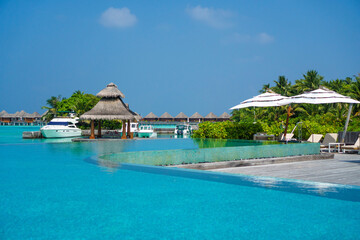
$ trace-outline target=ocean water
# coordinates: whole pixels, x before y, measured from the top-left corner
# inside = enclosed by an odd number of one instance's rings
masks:
[[[137,166],[126,165],[115,168],[104,162],[88,161],[103,153],[123,151],[173,149],[199,147],[190,139],[168,139],[97,143],[77,143],[42,140],[21,140],[22,127],[0,127],[0,239],[360,239],[360,207],[359,188],[335,185],[313,184],[324,196],[293,192],[299,184],[292,184],[276,179],[268,178],[263,187],[255,187],[247,183],[260,181],[262,179],[243,176],[239,178],[225,174],[210,174],[209,180],[202,172],[179,170],[163,171],[161,167],[151,170]],[[277,182],[287,185],[287,189],[279,191]],[[346,193],[347,197],[343,200],[341,196]]]

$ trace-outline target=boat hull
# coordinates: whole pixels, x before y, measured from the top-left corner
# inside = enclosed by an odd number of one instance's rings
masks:
[[[138,132],[137,134],[139,138],[155,138],[157,137],[157,133],[155,132]]]
[[[65,138],[76,137],[80,137],[81,135],[81,130],[79,129],[45,129],[40,131],[45,138]]]

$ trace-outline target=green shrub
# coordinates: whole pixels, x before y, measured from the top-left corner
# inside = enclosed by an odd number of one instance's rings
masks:
[[[199,129],[195,131],[192,136],[194,138],[207,138],[228,139],[252,139],[254,134],[258,132],[262,132],[263,130],[262,125],[259,123],[235,122],[226,121],[224,122],[204,122],[199,124]]]

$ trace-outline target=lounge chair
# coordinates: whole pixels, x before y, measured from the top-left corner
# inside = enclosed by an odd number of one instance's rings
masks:
[[[320,142],[323,136],[322,134],[311,134],[311,135],[307,141],[307,142],[318,143]]]
[[[335,143],[337,142],[338,134],[336,133],[327,133],[325,136],[323,141],[320,146],[321,149],[325,149],[329,150],[329,143]]]
[[[286,141],[289,141],[293,138],[294,134],[290,133],[287,133],[286,135]],[[279,137],[280,142],[281,141],[284,141],[285,139],[284,140],[284,135],[282,132]]]
[[[346,153],[346,151],[355,151],[359,152],[360,148],[360,136],[359,136],[356,142],[352,145],[346,145],[342,147],[343,152]]]

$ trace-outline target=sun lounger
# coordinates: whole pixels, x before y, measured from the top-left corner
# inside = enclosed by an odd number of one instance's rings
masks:
[[[360,148],[360,135],[354,145],[346,145],[342,147],[343,152],[346,153],[348,151],[355,151],[359,152]]]
[[[289,141],[293,138],[294,134],[290,133],[287,133],[286,136],[286,141]],[[280,141],[284,141],[285,139],[284,140],[284,135],[282,132],[279,137]]]
[[[323,136],[322,134],[312,134],[307,141],[307,142],[318,143],[320,142]]]
[[[323,141],[320,146],[321,149],[329,149],[329,143],[335,143],[337,142],[338,134],[336,133],[327,133],[325,136]]]

